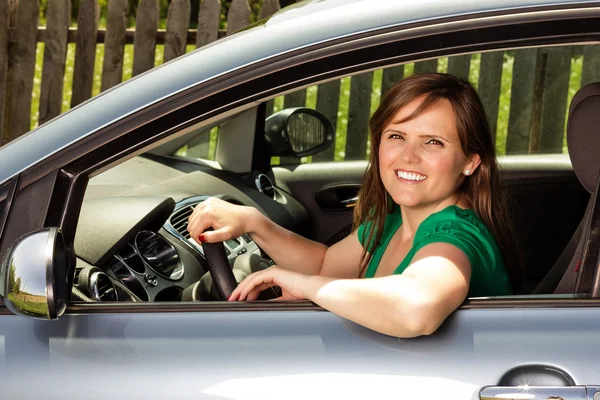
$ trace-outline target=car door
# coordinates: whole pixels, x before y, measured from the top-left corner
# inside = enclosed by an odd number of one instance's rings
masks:
[[[519,296],[491,299],[470,299],[432,335],[408,339],[383,335],[348,321],[309,302],[255,302],[243,303],[209,302],[132,303],[72,302],[57,321],[43,321],[13,314],[6,307],[0,307],[0,374],[2,395],[7,398],[76,398],[97,399],[109,397],[155,399],[376,398],[422,398],[477,399],[484,395],[493,398],[592,398],[599,383],[592,356],[600,347],[596,335],[600,327],[599,301],[585,293],[569,295]],[[434,40],[412,41],[413,58],[407,58],[406,38],[389,41],[388,30],[368,44],[359,41],[343,51],[332,51],[322,64],[309,49],[301,53],[303,59],[282,72],[277,64],[257,67],[254,75],[228,75],[236,83],[220,91],[207,85],[179,96],[177,107],[166,99],[145,113],[133,114],[126,123],[120,122],[21,173],[2,188],[5,197],[2,238],[2,255],[21,235],[43,227],[62,227],[68,245],[72,244],[89,176],[181,133],[181,125],[201,114],[206,119],[232,111],[241,112],[252,101],[261,101],[301,85],[339,76],[342,68],[350,73],[419,59],[427,54],[446,55],[454,54],[438,42],[452,39],[454,47],[483,47],[528,46],[539,40],[545,25],[536,25],[534,11],[531,20],[492,20],[489,35],[465,26],[457,33],[454,25],[436,33]],[[307,199],[327,184],[357,183],[365,164],[359,161],[324,178],[313,178],[301,168],[294,178],[281,171],[272,172],[278,185],[289,190],[316,218],[320,216],[294,185],[308,186]],[[598,22],[596,9],[584,21],[561,15],[566,9],[553,10],[552,33],[566,41],[593,36],[587,29]],[[330,221],[343,214],[342,221],[329,231],[316,224],[325,239],[349,222],[349,211],[325,211]],[[260,80],[263,72],[273,71],[268,80]],[[327,176],[317,165],[314,175]],[[594,276],[593,263],[584,266]],[[519,41],[510,35],[521,31]]]

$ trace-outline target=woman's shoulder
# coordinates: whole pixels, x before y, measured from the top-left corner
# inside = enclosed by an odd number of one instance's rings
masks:
[[[465,235],[474,236],[487,241],[493,237],[481,219],[477,215],[473,209],[463,208],[453,205],[431,215],[423,221],[417,230],[415,237],[422,237],[437,234]]]

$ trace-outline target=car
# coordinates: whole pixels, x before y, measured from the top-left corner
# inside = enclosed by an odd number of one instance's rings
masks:
[[[600,351],[600,287],[597,184],[598,166],[598,75],[600,3],[581,0],[504,0],[480,2],[445,1],[311,0],[288,7],[249,28],[156,68],[107,91],[0,148],[0,296],[0,398],[14,398],[242,399],[399,398],[490,399],[599,398],[600,386],[594,355]],[[248,269],[271,265],[268,256],[246,235],[212,247],[198,245],[184,229],[192,207],[212,196],[256,208],[277,223],[297,233],[326,244],[333,244],[351,231],[352,209],[366,166],[367,127],[352,113],[348,123],[359,130],[355,148],[334,143],[338,115],[316,107],[280,105],[282,98],[318,85],[321,94],[345,81],[354,93],[365,87],[368,94],[351,109],[369,111],[374,71],[383,71],[380,84],[432,65],[477,62],[497,68],[508,58],[514,62],[511,91],[509,123],[501,147],[502,181],[512,198],[523,272],[520,292],[510,296],[470,298],[431,335],[408,339],[379,334],[305,301],[269,301],[276,292],[254,302],[223,302],[236,282],[230,267],[236,263]],[[490,115],[497,116],[501,72],[489,86],[481,66],[477,84]],[[574,95],[566,92],[575,70],[581,71],[584,87]],[[337,161],[317,162],[325,151],[336,151]],[[564,129],[569,97],[571,104],[565,154]],[[491,98],[483,87],[496,90]]]

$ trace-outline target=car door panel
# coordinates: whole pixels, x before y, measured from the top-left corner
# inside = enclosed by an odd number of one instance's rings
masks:
[[[53,323],[3,314],[0,329],[2,392],[4,398],[71,398],[104,399],[110,393],[120,398],[137,399],[171,398],[186,399],[424,398],[477,399],[482,386],[498,385],[502,376],[512,368],[522,365],[550,365],[565,371],[577,385],[599,384],[591,356],[600,350],[600,343],[595,334],[600,328],[600,309],[591,304],[581,308],[532,308],[462,309],[452,315],[434,335],[410,339],[402,339],[380,334],[319,309],[272,311],[238,311],[163,313],[105,313],[85,315],[68,314]]]

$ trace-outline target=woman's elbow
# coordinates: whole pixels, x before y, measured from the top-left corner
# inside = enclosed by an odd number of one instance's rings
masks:
[[[408,307],[396,312],[397,317],[396,321],[396,325],[402,332],[402,337],[414,337],[431,335],[436,331],[446,318],[440,310],[440,306],[434,301],[423,299],[420,301],[414,302]]]

